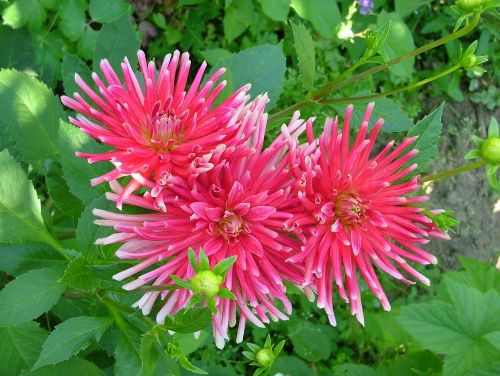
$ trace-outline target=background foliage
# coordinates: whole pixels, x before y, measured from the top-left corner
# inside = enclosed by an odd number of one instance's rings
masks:
[[[108,58],[116,69],[125,55],[134,64],[138,47],[159,60],[174,49],[189,51],[196,63],[206,59],[214,70],[223,65],[228,68],[226,93],[250,81],[253,95],[268,91],[272,100],[268,109],[277,110],[301,101],[320,86],[351,73],[350,66],[369,67],[391,59],[453,31],[457,16],[445,1],[415,0],[375,1],[375,7],[367,16],[355,12],[348,17],[351,1],[311,0],[236,0],[216,1],[194,0],[141,0],[130,2],[123,0],[1,0],[0,53],[0,150],[0,262],[2,277],[0,295],[0,375],[187,375],[202,369],[213,375],[247,375],[254,369],[242,355],[247,346],[229,343],[224,351],[217,350],[209,333],[210,313],[205,308],[181,313],[161,327],[128,306],[137,299],[137,293],[125,292],[110,277],[123,267],[113,257],[114,246],[95,246],[94,241],[108,231],[93,224],[92,209],[113,207],[104,197],[105,187],[90,187],[89,180],[107,169],[74,157],[74,150],[101,151],[104,147],[68,124],[58,96],[75,92],[74,72],[89,80],[102,58]],[[492,266],[470,258],[462,258],[460,271],[427,270],[436,284],[431,288],[401,286],[386,277],[383,282],[394,305],[391,313],[382,312],[376,299],[363,290],[366,313],[366,329],[361,327],[342,306],[337,307],[339,327],[328,327],[326,318],[299,293],[292,294],[296,309],[290,321],[271,324],[268,330],[275,344],[284,338],[287,342],[271,373],[297,375],[500,375],[500,275]],[[419,165],[423,172],[437,155],[444,100],[456,106],[467,97],[493,111],[500,101],[498,86],[500,54],[498,41],[500,26],[498,12],[483,14],[479,27],[466,43],[478,39],[477,55],[488,55],[487,73],[459,70],[419,92],[414,91],[376,100],[376,115],[385,117],[387,137],[400,139],[406,134],[419,136]],[[329,98],[345,98],[390,90],[426,78],[457,63],[460,56],[460,42],[454,41],[440,49],[333,92]],[[303,116],[342,113],[347,100],[329,104],[312,104],[303,110]],[[263,345],[268,332],[252,328],[247,341]],[[375,44],[367,41],[368,29],[380,32]],[[279,130],[279,120],[270,125],[269,139]],[[363,100],[353,118],[360,119]],[[438,105],[428,103],[428,97],[438,98]],[[379,51],[369,56],[367,48]],[[202,330],[198,338],[191,333]],[[173,337],[165,329],[176,331]]]

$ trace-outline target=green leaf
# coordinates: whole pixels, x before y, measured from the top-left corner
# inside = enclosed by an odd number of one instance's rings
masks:
[[[39,357],[34,366],[35,369],[48,365],[55,364],[67,360],[78,353],[87,348],[92,340],[98,342],[103,334],[112,323],[112,319],[108,317],[90,317],[82,316],[72,318],[61,323],[52,331],[44,343]]]
[[[49,244],[55,242],[46,229],[40,212],[41,208],[36,192],[23,169],[17,164],[9,154],[7,150],[3,150],[0,155],[0,242],[9,243],[20,243],[28,241],[38,241],[45,242]]]
[[[65,284],[58,282],[64,270],[59,267],[51,267],[53,268],[36,269],[21,275],[14,280],[8,283],[0,292],[0,326],[9,326],[22,324],[40,316],[43,313],[48,311],[59,299],[66,288]]]
[[[270,375],[275,375],[279,373],[286,375],[314,376],[318,375],[313,369],[309,367],[307,363],[297,357],[284,355],[277,359],[273,364]]]
[[[89,7],[89,13],[93,21],[101,23],[107,23],[115,20],[129,13],[130,5],[123,0],[108,0],[104,1],[100,0],[90,0]]]
[[[293,344],[296,352],[299,356],[308,361],[314,362],[326,359],[330,356],[331,350],[331,345],[329,340],[320,327],[303,320],[296,320],[288,329],[288,336]]]
[[[315,69],[315,56],[314,43],[311,34],[303,24],[297,24],[291,23],[292,31],[293,33],[295,50],[297,55],[299,69],[303,86],[308,90],[314,89]]]
[[[3,338],[0,342],[0,374],[4,376],[18,376],[22,370],[31,368],[38,357],[41,350],[41,347],[47,336],[46,331],[39,327],[39,323],[29,322],[19,326],[0,328],[0,338]]]
[[[237,256],[232,256],[222,260],[214,266],[212,270],[216,275],[220,275],[224,277],[229,269],[233,266],[237,258]]]
[[[258,0],[262,8],[263,13],[271,19],[275,21],[282,22],[286,22],[287,20],[288,14],[290,10],[290,0],[275,0],[271,1],[267,0]]]
[[[389,30],[387,38],[381,48],[380,53],[386,62],[397,57],[414,50],[415,46],[411,32],[398,14],[394,13],[388,13],[383,10],[377,17],[377,24],[381,27],[391,21],[391,26]],[[404,62],[394,65],[389,68],[392,74],[405,79],[410,79],[412,75],[413,71],[414,58],[410,58]]]
[[[443,363],[439,356],[429,351],[420,351],[416,352],[409,352],[398,358],[392,361],[385,367],[378,367],[378,374],[382,374],[382,371],[389,376],[396,375],[413,375],[415,376],[434,375],[441,374]]]
[[[115,360],[114,371],[116,376],[122,376],[139,375],[141,370],[140,341],[139,341],[141,334],[139,330],[133,326],[126,320],[124,323],[119,325],[120,333],[115,350]]]
[[[412,145],[412,148],[419,150],[419,153],[409,161],[409,164],[418,163],[418,168],[411,173],[416,174],[426,171],[427,167],[431,161],[438,157],[439,153],[438,151],[439,141],[442,125],[441,117],[444,107],[444,102],[438,108],[415,124],[407,133],[407,137],[419,136],[417,142]]]
[[[422,6],[428,4],[432,2],[432,0],[416,0],[412,1],[404,0],[395,0],[395,10],[398,15],[403,18],[409,15]]]
[[[252,17],[254,13],[252,0],[240,0],[231,3],[226,9],[224,13],[223,23],[224,33],[226,38],[229,43],[231,42],[239,36],[250,26]]]
[[[189,247],[188,252],[188,256],[189,262],[194,271],[197,272],[199,271],[198,263],[197,262],[195,253],[193,249]]]
[[[86,207],[78,221],[76,235],[78,246],[78,251],[90,259],[105,258],[110,255],[108,251],[107,255],[103,253],[103,246],[99,245],[95,245],[95,241],[99,238],[107,236],[114,232],[113,227],[98,226],[92,222],[96,219],[92,212],[95,208],[103,210],[111,210],[115,208],[114,203],[108,200],[103,196],[101,196],[93,201]],[[114,249],[116,248],[111,247],[110,249]]]
[[[205,271],[210,269],[209,259],[203,250],[204,249],[200,249],[199,252],[199,256],[198,260],[199,270],[201,271]]]
[[[215,49],[210,49],[202,51],[200,51],[200,53],[210,66],[212,66],[218,64],[220,60],[230,57],[232,54],[231,52],[225,49],[219,48],[213,48]]]
[[[45,177],[50,197],[54,202],[54,203],[63,213],[73,217],[79,216],[83,210],[83,203],[69,191],[69,188],[62,175],[62,168],[59,162],[53,159],[47,159],[45,165]]]
[[[0,55],[0,68],[13,68],[20,71],[27,70],[34,70],[35,58],[35,52],[30,34],[26,29],[13,30],[12,28],[4,26],[0,26],[0,43],[2,46],[2,52]]]
[[[75,82],[75,73],[81,76],[84,81],[92,85],[91,71],[87,64],[78,57],[65,51],[63,56],[62,69],[62,76],[64,87],[65,92],[68,96],[72,96],[76,92],[82,92]]]
[[[150,331],[141,336],[140,352],[141,360],[141,367],[140,371],[139,376],[152,376],[156,368],[160,355],[157,342],[158,342],[157,335],[154,330],[150,330]]]
[[[495,289],[500,295],[500,273],[496,270],[494,266],[484,263],[476,259],[469,257],[463,257],[459,256],[459,261],[464,270],[459,272],[450,272],[446,273],[446,279],[452,279],[463,284],[474,288],[484,293],[491,289]]]
[[[211,323],[212,319],[212,314],[208,308],[200,308],[196,309],[183,310],[179,311],[173,318],[167,317],[163,326],[167,329],[180,333],[192,333],[204,329]]]
[[[99,64],[102,59],[108,59],[113,68],[118,72],[121,72],[120,64],[127,56],[133,70],[137,63],[137,52],[140,46],[140,39],[130,20],[129,16],[126,15],[118,19],[103,26],[97,36],[93,60],[94,63],[93,68],[94,71],[99,71]]]
[[[27,243],[29,244],[11,245],[0,245],[0,270],[2,270],[13,276],[17,276],[33,269],[57,266],[63,268],[68,264],[67,260],[63,259],[59,253],[48,245],[40,243]]]
[[[71,261],[66,269],[61,281],[67,284],[71,288],[75,290],[84,291],[95,291],[101,284],[101,279],[89,269],[87,260],[82,257],[77,257]]]
[[[481,365],[486,364],[500,357],[500,351],[492,346],[487,336],[492,333],[500,330],[500,296],[494,289],[484,293],[451,279],[444,279],[451,298],[451,304],[439,301],[402,307],[400,321],[404,328],[418,340],[428,349],[445,355],[444,374],[455,375],[463,375]]]
[[[181,347],[183,354],[188,355],[196,351],[205,343],[209,336],[206,331],[201,331],[199,337],[195,337],[192,333],[175,333],[173,336],[173,340]]]
[[[89,26],[86,26],[85,30],[82,36],[79,40],[77,44],[77,50],[79,56],[86,60],[92,60],[98,34],[98,31],[94,30]]]
[[[268,110],[274,106],[281,92],[286,68],[286,61],[281,44],[275,45],[265,44],[244,50],[226,59],[224,59],[211,70],[212,73],[221,67],[226,67],[227,69],[224,79],[228,82],[226,87],[223,92],[222,96],[225,97],[240,87],[248,83],[253,84],[250,93],[253,97],[267,92],[270,98],[270,102],[267,107]]]
[[[2,16],[3,18],[4,24],[16,29],[28,24],[31,28],[36,29],[42,25],[46,18],[46,13],[44,9],[37,0],[16,0],[3,10]]]
[[[58,15],[60,19],[58,26],[59,30],[71,41],[75,42],[83,35],[86,24],[86,18],[85,13],[87,6],[86,0],[58,0]]]
[[[91,153],[101,153],[105,151],[104,147],[82,132],[77,128],[67,123],[61,121],[58,144],[59,148],[64,178],[70,188],[70,192],[80,199],[84,203],[88,205],[94,200],[100,197],[106,192],[106,187],[102,184],[93,188],[90,184],[90,180],[107,172],[108,163],[99,163],[90,165],[86,160],[75,156],[75,151],[83,151]]]
[[[324,37],[330,39],[334,38],[334,32],[341,22],[341,14],[335,1],[325,0],[291,0],[291,6],[297,13],[302,18],[311,22],[315,29]]]
[[[236,296],[229,290],[226,288],[221,288],[218,294],[217,295],[221,298],[229,299],[234,300],[236,300]]]
[[[62,115],[62,109],[58,99],[46,85],[29,75],[13,70],[0,70],[0,106],[4,109],[0,121],[0,148],[8,148],[14,156],[14,151],[27,163],[31,163],[37,171],[42,171],[43,162],[46,158],[57,155],[56,143],[59,119]],[[34,138],[38,142],[33,142]]]
[[[376,376],[381,374],[374,369],[365,365],[359,364],[343,364],[335,368],[333,376]]]
[[[106,374],[93,363],[83,359],[75,357],[67,361],[59,363],[54,366],[46,366],[38,369],[31,372],[24,372],[19,376],[57,376],[61,375],[68,376],[106,376]]]

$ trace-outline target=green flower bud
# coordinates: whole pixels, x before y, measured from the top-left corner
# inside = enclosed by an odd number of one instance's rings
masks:
[[[217,295],[220,290],[220,286],[223,282],[223,278],[210,270],[207,270],[198,272],[191,280],[191,285],[193,292],[202,296],[211,297]]]
[[[482,158],[486,161],[496,163],[500,162],[500,138],[496,137],[492,137],[494,138],[489,138],[485,140],[481,146],[480,150]]]
[[[477,59],[476,55],[472,54],[472,55],[465,56],[461,59],[460,63],[462,67],[467,69],[475,66]]]
[[[484,5],[486,0],[457,0],[456,3],[459,7],[466,11],[470,11],[479,10],[482,5]]]
[[[266,368],[272,365],[273,362],[275,358],[275,356],[272,350],[268,348],[263,348],[256,352],[256,360],[259,365],[260,366]]]

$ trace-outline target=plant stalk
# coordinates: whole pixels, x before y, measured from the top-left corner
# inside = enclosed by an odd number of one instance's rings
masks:
[[[420,183],[437,180],[456,175],[478,168],[482,167],[488,164],[489,161],[481,160],[479,161],[473,162],[455,169],[448,170],[425,176],[420,179]]]

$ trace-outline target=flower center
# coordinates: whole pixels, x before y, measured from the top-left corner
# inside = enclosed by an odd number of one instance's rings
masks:
[[[339,194],[335,200],[335,214],[340,220],[344,225],[349,225],[364,222],[367,218],[365,206],[362,200],[350,194]]]
[[[153,124],[152,130],[150,138],[152,145],[156,146],[166,151],[173,147],[175,143],[179,140],[179,138],[181,127],[181,120],[177,117],[173,111],[169,110],[164,113],[159,115],[156,119]]]
[[[231,243],[233,244],[238,241],[239,233],[246,231],[246,227],[243,218],[239,215],[238,215],[231,211],[226,210],[224,214],[223,219],[219,221],[217,225],[219,234]]]

